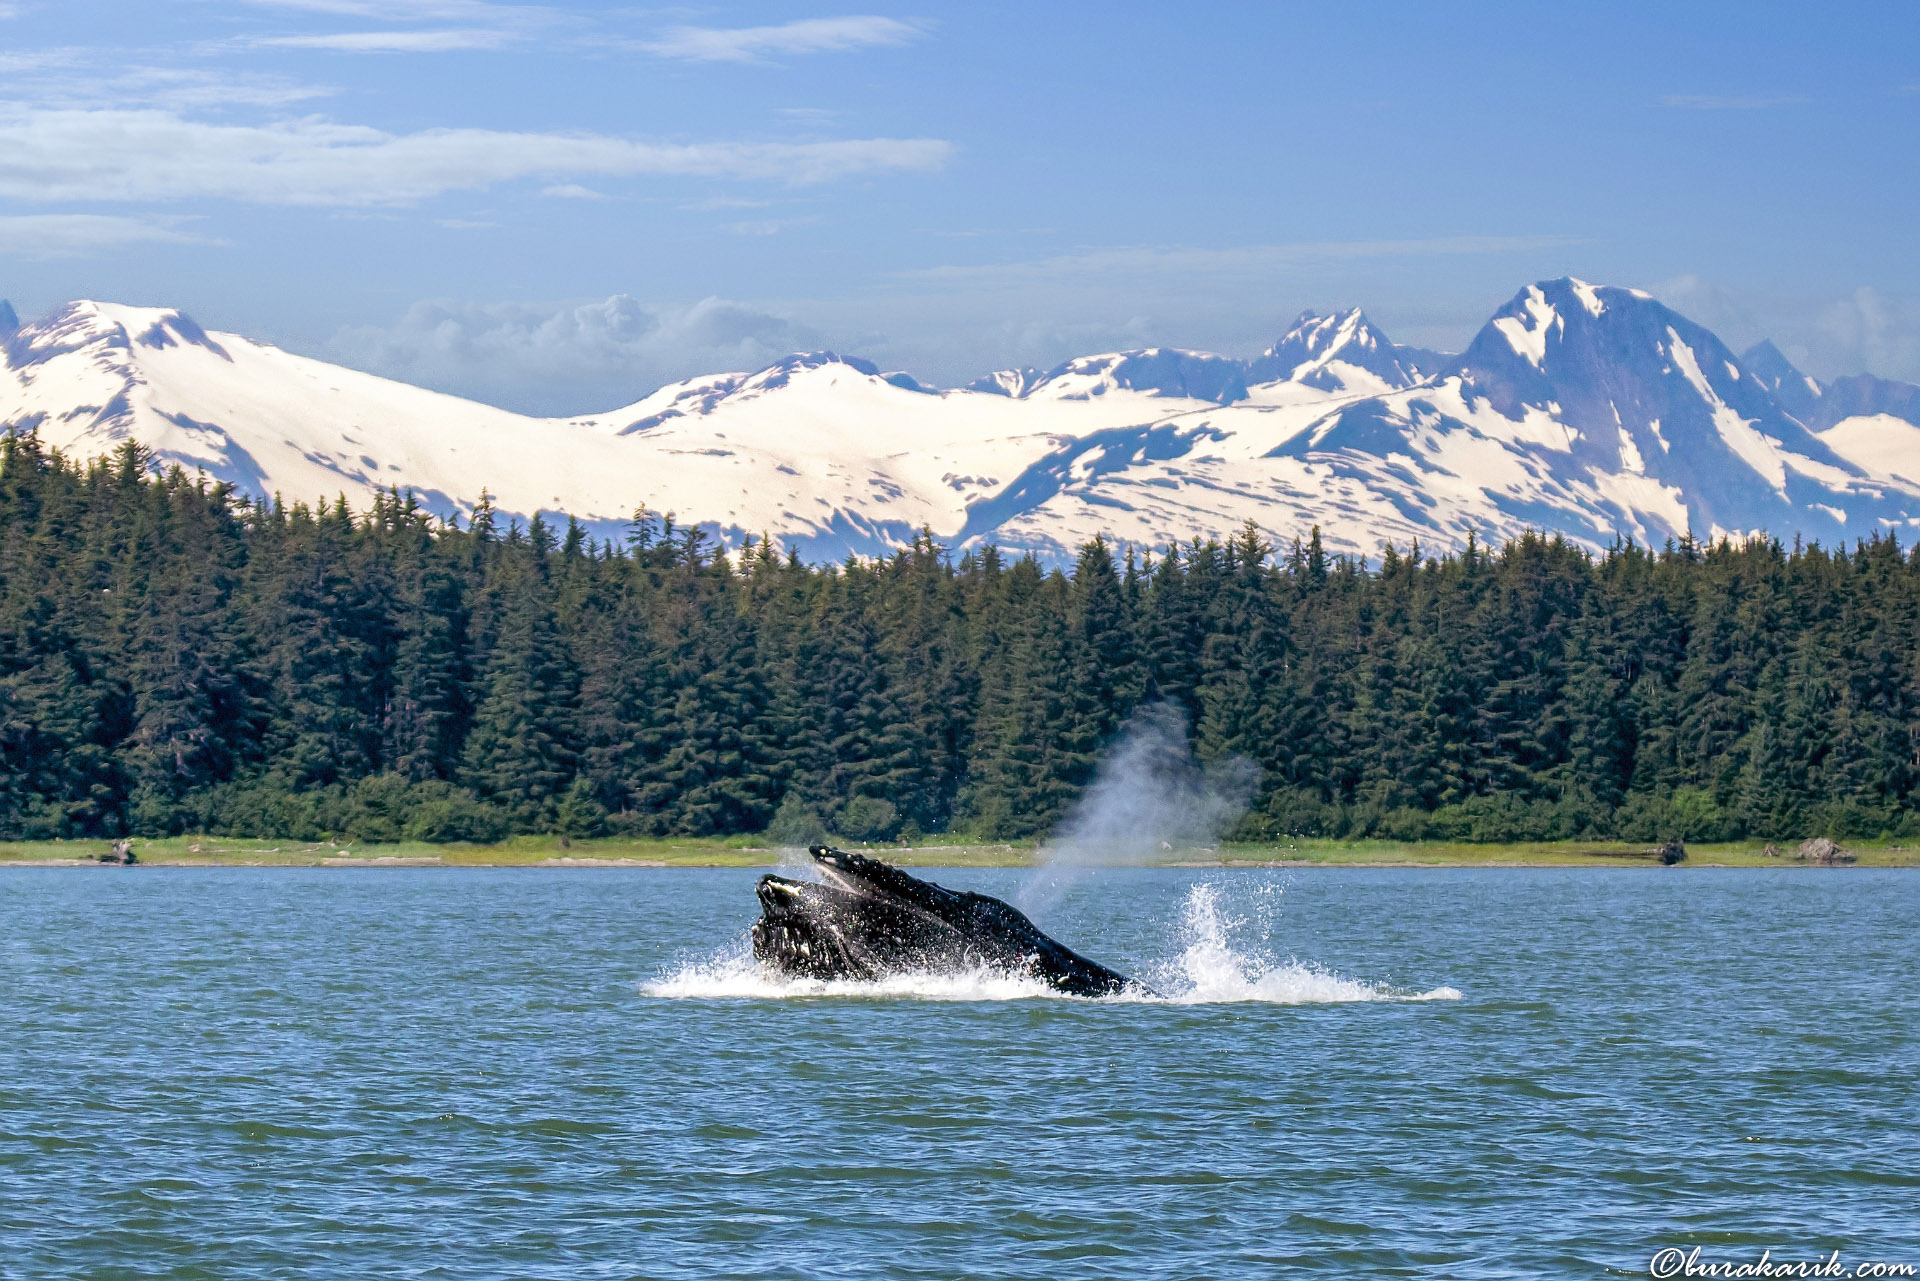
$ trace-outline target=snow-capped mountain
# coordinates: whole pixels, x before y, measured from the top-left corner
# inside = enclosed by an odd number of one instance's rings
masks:
[[[1287,333],[1248,367],[1248,378],[1253,384],[1289,380],[1331,392],[1382,392],[1405,388],[1432,376],[1447,359],[1438,353],[1393,344],[1357,308],[1331,316],[1304,311]]]
[[[947,392],[830,351],[797,355],[760,370],[690,378],[610,413],[538,420],[326,364],[229,334],[209,333],[178,312],[82,301],[25,327],[0,303],[0,425],[81,457],[136,439],[159,457],[258,494],[365,504],[377,488],[407,487],[444,515],[465,511],[485,491],[505,514],[567,513],[612,536],[637,505],[711,523],[730,542],[763,532],[815,559],[886,552],[926,528],[953,544],[995,543],[1059,558],[1096,533],[1154,545],[1232,529],[1249,518],[1284,540],[1318,523],[1331,546],[1375,555],[1383,541],[1433,547],[1545,528],[1590,544],[1757,531],[1827,540],[1920,529],[1920,388],[1863,376],[1822,386],[1766,343],[1737,358],[1715,336],[1642,293],[1563,279],[1522,289],[1456,358],[1395,345],[1359,312],[1305,316],[1254,362],[1165,347],[1084,357],[1046,371],[1006,371]]]
[[[1288,457],[1326,459],[1336,473],[1390,491],[1407,511],[1452,488],[1458,505],[1509,526],[1515,522],[1572,533],[1591,543],[1625,533],[1645,542],[1690,528],[1699,535],[1791,530],[1830,541],[1850,531],[1906,526],[1920,511],[1913,492],[1894,493],[1785,411],[1759,377],[1745,371],[1717,337],[1640,292],[1562,280],[1527,288],[1492,318],[1462,355],[1429,384],[1365,401],[1330,415],[1281,448]],[[1398,478],[1379,477],[1379,459],[1401,459]]]
[[[712,522],[731,541],[766,532],[817,557],[883,553],[926,527],[949,533],[964,523],[966,510],[1062,438],[1163,414],[1193,403],[1125,390],[1082,400],[1018,400],[967,392],[930,393],[908,387],[866,362],[824,352],[792,357],[757,372],[716,375],[671,385],[614,412],[569,419],[535,419],[312,360],[230,334],[209,334],[179,312],[79,301],[34,324],[0,331],[0,428],[38,431],[44,443],[78,457],[103,454],[132,438],[170,462],[254,492],[314,503],[341,493],[363,508],[377,489],[405,486],[443,515],[468,510],[485,491],[506,514],[567,513],[612,536],[638,505]]]

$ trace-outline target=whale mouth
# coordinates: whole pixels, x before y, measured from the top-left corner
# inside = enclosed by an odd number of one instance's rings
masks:
[[[809,850],[823,883],[848,893],[862,896],[898,898],[899,885],[887,886],[874,874],[876,869],[895,871],[891,866],[865,856],[817,845]]]
[[[763,912],[752,928],[753,954],[771,968],[794,976],[821,979],[849,978],[868,979],[879,977],[881,970],[863,956],[845,930],[846,906],[833,900],[850,892],[832,884],[795,881],[771,874],[762,877],[755,890]]]
[[[796,904],[804,888],[804,883],[769,874],[762,877],[757,886],[756,893],[765,908],[778,911],[784,910]]]

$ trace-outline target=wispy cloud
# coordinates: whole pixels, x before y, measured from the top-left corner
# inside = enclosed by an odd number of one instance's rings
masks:
[[[116,73],[110,73],[84,86],[67,86],[73,97],[67,101],[89,104],[146,105],[182,112],[224,107],[283,107],[333,95],[335,89],[273,75],[224,71],[218,72],[195,68],[135,66]]]
[[[531,6],[497,4],[482,0],[245,0],[254,7],[315,13],[346,17],[371,18],[396,22],[435,21],[481,22],[505,19],[521,19],[539,15],[540,10]]]
[[[551,198],[598,201],[609,199],[605,194],[580,184],[558,184],[543,189],[541,195]]]
[[[740,221],[728,224],[727,230],[736,235],[754,237],[773,236],[791,228],[817,224],[822,220],[818,215],[785,219],[768,219]]]
[[[1822,378],[1865,372],[1888,378],[1920,381],[1920,298],[1862,286],[1841,297],[1814,295],[1770,295],[1736,287],[1692,273],[1647,286],[1658,299],[1713,331],[1737,348],[1768,337],[1803,371]]]
[[[477,189],[523,178],[570,179],[589,175],[719,178],[810,184],[877,172],[938,169],[951,156],[951,144],[940,140],[877,138],[795,143],[744,142],[656,143],[602,135],[441,128],[400,135],[316,118],[254,125],[209,123],[162,110],[0,109],[0,197],[24,201],[161,201],[211,197],[265,204],[364,206],[415,202],[447,191]]]
[[[736,209],[765,208],[774,203],[769,200],[726,195],[708,197],[682,203],[678,207],[683,210],[691,212],[707,212],[719,210]]]
[[[431,53],[502,48],[558,26],[577,25],[578,17],[548,6],[500,4],[479,0],[244,0],[257,8],[389,24],[382,28],[339,31],[299,31],[242,37],[231,43],[247,48],[267,47],[353,53]]]
[[[39,107],[159,107],[179,111],[238,106],[280,107],[334,94],[332,87],[296,81],[280,75],[240,70],[182,66],[157,66],[129,59],[124,50],[54,47],[40,50],[0,52],[0,74],[8,77],[8,96],[14,103],[32,103]]]
[[[660,39],[642,43],[642,48],[662,56],[694,61],[757,62],[778,56],[843,51],[904,44],[924,34],[919,27],[884,16],[847,16],[798,20],[779,25],[729,29],[685,26],[669,30]]]
[[[66,68],[77,65],[92,56],[91,51],[77,47],[51,47],[41,49],[0,51],[0,74],[14,75]]]
[[[1170,246],[1127,246],[1094,248],[1040,259],[996,264],[938,266],[904,273],[902,278],[926,283],[956,285],[1047,282],[1074,279],[1110,280],[1128,277],[1235,278],[1279,272],[1309,264],[1349,260],[1530,253],[1584,243],[1584,238],[1565,235],[1523,235],[1519,236],[1463,236],[1419,239],[1309,242],[1217,248]]]
[[[1805,104],[1811,101],[1810,97],[1799,95],[1746,96],[1701,95],[1667,95],[1660,100],[1663,106],[1694,110],[1755,110],[1781,106]]]
[[[204,239],[177,229],[178,218],[148,221],[127,217],[62,213],[0,217],[0,255],[36,259],[84,256],[143,243],[205,243]]]
[[[254,38],[247,43],[257,46],[363,53],[376,52],[439,52],[496,49],[511,43],[516,37],[507,30],[484,28],[450,28],[435,30],[390,31],[367,31]]]
[[[1838,367],[1877,371],[1899,377],[1915,377],[1920,368],[1920,313],[1871,287],[1862,287],[1825,309],[1817,320],[1817,331]]]

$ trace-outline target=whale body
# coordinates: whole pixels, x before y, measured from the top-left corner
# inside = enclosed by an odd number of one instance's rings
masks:
[[[763,876],[756,889],[763,913],[752,929],[752,953],[764,967],[787,976],[827,980],[874,980],[890,974],[963,971],[982,967],[1037,978],[1064,994],[1088,997],[1114,996],[1137,984],[1126,976],[1079,955],[1040,931],[1023,913],[999,899],[977,893],[955,891],[915,877],[880,860],[823,846],[809,848],[824,877],[820,882],[797,881],[774,875]]]

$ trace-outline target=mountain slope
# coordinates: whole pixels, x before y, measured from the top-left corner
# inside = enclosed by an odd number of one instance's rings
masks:
[[[1800,371],[1769,340],[1750,349],[1741,358],[1775,394],[1776,401],[1848,463],[1876,479],[1896,486],[1920,484],[1920,386],[1861,374],[1842,377],[1825,386]]]
[[[1156,396],[1227,404],[1248,398],[1242,362],[1209,353],[1163,348],[1094,355],[1065,362],[1021,389],[1020,396],[1030,399],[1084,400],[1118,391],[1141,392]]]
[[[1000,544],[1059,559],[1095,533],[1157,545],[1255,522],[1285,540],[1317,523],[1331,547],[1374,555],[1383,541],[1445,546],[1543,528],[1589,544],[1761,531],[1826,540],[1920,527],[1920,387],[1861,377],[1821,387],[1768,344],[1737,358],[1712,334],[1643,294],[1566,279],[1529,286],[1498,311],[1457,358],[1395,345],[1359,312],[1305,316],[1254,362],[1170,348],[1102,354],[937,392],[850,355],[799,353],[764,369],[690,378],[612,412],[555,420],[530,418],[314,361],[230,334],[208,333],[179,312],[83,301],[23,327],[0,303],[0,428],[38,431],[47,444],[86,457],[134,439],[161,458],[258,494],[318,502],[342,493],[362,508],[380,487],[411,487],[433,511],[457,515],[487,491],[504,514],[569,513],[613,537],[638,505],[708,522],[732,543],[763,532],[817,560],[888,552],[924,527],[956,545]]]

